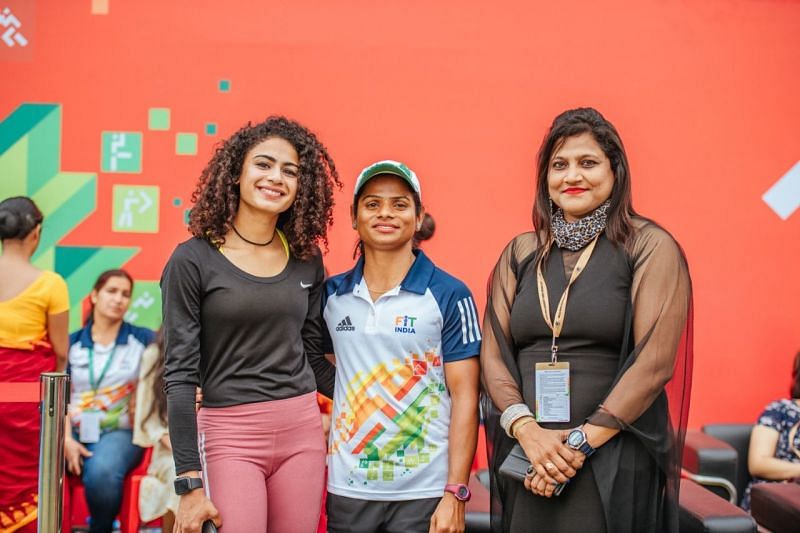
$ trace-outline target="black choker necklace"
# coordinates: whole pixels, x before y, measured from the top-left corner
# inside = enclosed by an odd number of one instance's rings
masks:
[[[273,231],[273,235],[269,241],[262,243],[252,241],[247,239],[240,234],[236,228],[235,225],[231,224],[233,230],[240,239],[249,244],[256,246],[262,247],[270,245],[273,241],[275,237],[276,230]]]

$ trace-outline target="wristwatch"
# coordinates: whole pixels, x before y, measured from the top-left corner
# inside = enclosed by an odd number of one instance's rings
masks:
[[[470,490],[468,486],[464,484],[447,484],[444,489],[447,492],[451,493],[460,501],[466,502],[470,500],[472,495]]]
[[[181,476],[174,479],[174,488],[177,495],[183,495],[200,488],[204,487],[202,478],[198,477]]]
[[[572,449],[580,451],[587,457],[591,456],[596,451],[588,442],[585,432],[579,428],[574,428],[568,435],[566,443]]]

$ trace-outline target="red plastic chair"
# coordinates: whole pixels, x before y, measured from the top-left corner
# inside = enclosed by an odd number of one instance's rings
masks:
[[[118,517],[121,533],[137,533],[141,525],[141,521],[138,508],[139,492],[141,481],[145,475],[151,461],[152,448],[146,448],[142,461],[126,477],[123,484],[123,497]],[[64,486],[64,511],[63,528],[64,532],[70,532],[73,525],[86,525],[89,515],[82,483],[80,477],[70,474],[66,474]],[[156,525],[160,521],[155,521],[146,525]]]

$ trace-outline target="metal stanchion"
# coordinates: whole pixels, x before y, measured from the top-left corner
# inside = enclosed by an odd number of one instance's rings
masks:
[[[40,408],[41,414],[39,480],[38,513],[38,533],[62,533],[63,489],[65,460],[64,451],[65,426],[70,387],[68,374],[55,372],[52,373],[42,373],[40,378],[41,392]]]

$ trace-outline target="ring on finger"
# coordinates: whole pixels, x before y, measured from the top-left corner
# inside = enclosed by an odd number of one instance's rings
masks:
[[[551,471],[556,468],[556,466],[555,464],[551,462],[547,462],[544,466],[547,471]]]

